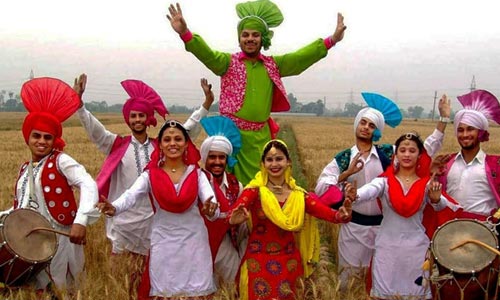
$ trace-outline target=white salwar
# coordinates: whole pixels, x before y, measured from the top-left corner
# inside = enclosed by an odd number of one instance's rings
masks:
[[[207,230],[199,210],[198,201],[204,202],[212,196],[215,200],[215,195],[205,174],[198,169],[198,196],[198,200],[194,202],[192,206],[182,213],[171,213],[160,208],[156,200],[153,201],[156,209],[152,222],[151,247],[149,265],[149,272],[151,285],[150,296],[172,297],[177,296],[205,296],[215,292],[216,288],[213,278],[213,268]],[[151,191],[151,184],[148,171],[141,174],[130,188],[112,204],[116,209],[116,215],[118,216],[135,205],[139,201],[151,201],[146,197]],[[194,166],[190,164],[175,188],[179,192],[186,177],[194,170]],[[212,220],[216,219],[219,215],[218,209]]]
[[[84,255],[83,246],[71,243],[68,237],[61,235],[57,235],[58,243],[57,251],[50,264],[48,270],[41,271],[36,277],[36,289],[43,289],[53,280],[58,289],[72,288],[83,271],[85,262]],[[86,226],[95,222],[99,218],[100,214],[94,207],[98,200],[98,193],[96,184],[90,175],[86,172],[85,168],[68,155],[62,152],[57,159],[57,168],[59,172],[65,176],[70,186],[78,187],[80,191],[79,206],[73,223]],[[71,226],[66,226],[59,223],[51,216],[46,205],[41,182],[41,177],[42,171],[45,166],[47,156],[41,160],[33,173],[34,193],[38,207],[36,210],[46,218],[54,228],[61,231],[70,232]],[[28,179],[28,168],[25,168],[17,183],[16,196],[18,200],[18,208],[27,208],[34,209],[29,206],[30,186]],[[11,208],[8,212],[12,211],[15,208]]]
[[[375,241],[375,248],[372,265],[372,283],[371,296],[386,299],[391,299],[398,297],[397,299],[432,299],[430,287],[417,285],[414,280],[423,275],[422,267],[430,241],[425,232],[425,228],[422,224],[423,214],[426,203],[430,200],[426,197],[417,213],[407,218],[398,214],[394,211],[389,198],[387,178],[376,178],[358,189],[359,202],[373,201],[379,197],[382,203],[383,219]],[[440,202],[431,206],[437,211],[444,209],[448,204],[447,199],[442,196]],[[408,192],[402,184],[404,195]]]
[[[137,201],[133,207],[116,218],[106,218],[106,232],[107,238],[112,242],[112,252],[118,254],[127,251],[143,255],[147,255],[150,245],[150,237],[153,212],[151,204],[147,195],[141,201]],[[108,200],[113,203],[123,192],[131,186],[142,172],[149,161],[154,148],[151,138],[142,143],[132,136],[131,142],[116,169],[111,176],[109,189]],[[115,141],[117,134],[108,131],[100,121],[92,115],[89,111],[83,107],[78,110],[78,116],[91,141],[96,145],[101,152],[107,155],[109,154]],[[199,123],[200,119],[207,115],[208,111],[202,106],[195,112],[185,122],[184,126],[189,132],[191,139],[195,138],[199,134],[201,130]]]
[[[237,238],[238,249],[236,249],[232,242],[230,231],[226,233],[219,247],[214,263],[215,268],[214,272],[216,276],[221,278],[226,283],[234,283],[239,268],[240,262],[246,248],[246,239],[247,235],[246,224],[241,224],[238,229],[238,240]],[[226,173],[224,171],[222,182],[219,186],[222,192],[226,195],[228,187],[228,182]],[[239,195],[243,191],[243,187],[241,183],[239,183]],[[214,182],[210,183],[214,185]]]

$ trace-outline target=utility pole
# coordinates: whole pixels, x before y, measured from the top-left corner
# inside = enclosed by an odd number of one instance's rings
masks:
[[[476,90],[476,88],[475,75],[473,75],[471,83],[470,90],[471,92],[475,90]]]
[[[434,100],[432,112],[432,121],[434,121],[435,111],[436,102],[437,98],[437,91],[435,91]]]

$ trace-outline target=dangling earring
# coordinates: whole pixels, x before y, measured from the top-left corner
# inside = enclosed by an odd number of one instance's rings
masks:
[[[395,157],[393,163],[394,169],[398,169],[399,167],[399,160],[396,158]]]
[[[187,163],[188,159],[188,149],[187,147],[184,151],[183,155],[183,159],[184,163],[188,164]]]

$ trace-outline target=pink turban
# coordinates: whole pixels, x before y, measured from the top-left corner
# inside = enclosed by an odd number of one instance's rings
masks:
[[[147,114],[146,126],[152,125],[153,127],[157,125],[157,121],[154,115],[155,111],[164,119],[168,112],[160,96],[149,86],[142,81],[129,79],[121,82],[121,84],[130,97],[125,103],[122,110],[124,118],[127,124],[129,123],[129,116],[131,111],[138,111]]]
[[[455,134],[457,134],[457,130],[460,123],[462,123],[476,128],[481,131],[479,138],[480,141],[487,141],[489,136],[488,129],[489,127],[488,120],[494,121],[498,124],[500,124],[500,105],[496,97],[486,90],[475,90],[467,94],[457,97],[464,108],[455,114],[454,121]]]

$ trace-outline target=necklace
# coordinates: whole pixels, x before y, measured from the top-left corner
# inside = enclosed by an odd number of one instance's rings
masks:
[[[168,171],[169,170],[173,173],[175,173],[179,170],[183,170],[184,166],[180,165],[182,166],[174,167],[168,167]]]
[[[270,187],[272,192],[278,195],[284,194],[283,193],[283,187],[285,183],[285,181],[282,182],[281,185],[278,185],[273,182],[272,181],[268,179],[268,184],[270,183],[273,185]]]
[[[407,177],[406,178],[400,175],[401,176],[397,176],[401,179],[404,180],[405,183],[409,183],[414,181],[417,178],[413,176]]]

